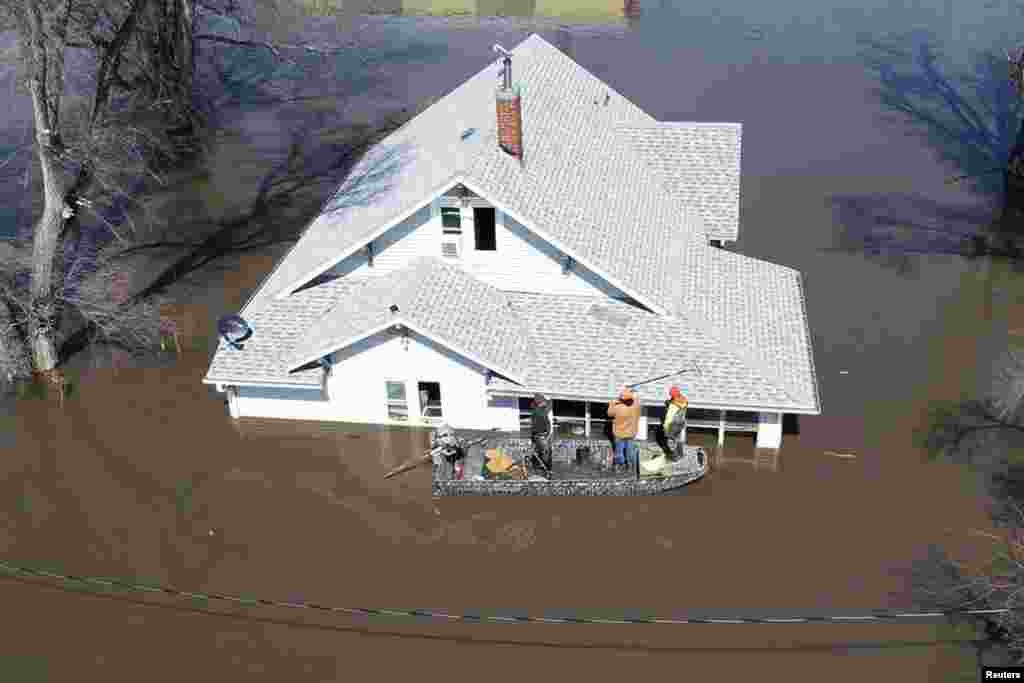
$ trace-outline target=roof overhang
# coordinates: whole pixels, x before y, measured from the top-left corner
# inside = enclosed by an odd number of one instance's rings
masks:
[[[518,374],[497,366],[455,345],[439,339],[419,326],[409,323],[406,318],[399,316],[383,325],[378,326],[338,343],[333,343],[322,348],[314,354],[308,355],[300,362],[292,361],[289,367],[289,372],[298,368],[374,335],[396,326],[404,327],[430,341],[470,360],[480,366],[495,372],[519,384],[524,382]]]
[[[340,263],[370,242],[376,240],[397,225],[425,207],[461,182],[458,178],[450,178],[437,186],[427,194],[426,198],[415,204],[412,208],[402,212],[365,237],[336,255],[333,255],[298,280],[289,284],[274,296],[275,301],[287,298],[294,289],[315,278]]]
[[[322,386],[318,384],[303,384],[280,382],[256,382],[242,381],[219,378],[215,379],[209,378],[202,378],[201,383],[209,385],[226,386],[240,386],[253,387],[276,388],[301,389],[316,391],[322,390]]]
[[[277,301],[288,297],[294,289],[322,274],[355,253],[367,243],[379,238],[394,227],[437,199],[456,186],[461,184],[478,196],[482,197],[542,239],[649,309],[660,315],[670,315],[668,309],[659,305],[594,265],[590,260],[581,257],[574,251],[544,232],[539,230],[521,215],[490,197],[462,175],[456,175],[440,184],[427,194],[426,198],[384,224],[379,228],[338,254],[332,256],[297,280],[290,283],[274,296]]]
[[[618,280],[610,276],[587,259],[582,258],[572,250],[568,248],[558,240],[539,230],[529,221],[516,212],[510,209],[501,203],[492,199],[482,192],[470,182],[460,177],[456,182],[464,185],[476,195],[484,197],[500,210],[510,216],[529,230],[568,256],[576,262],[581,264],[638,302],[660,315],[669,315],[670,313],[665,307],[655,304],[645,296],[626,286]]]
[[[550,399],[558,400],[592,402],[609,402],[618,397],[611,395],[592,395],[530,387],[529,389],[487,389],[487,394],[491,396],[524,397],[530,398],[536,393],[542,393]],[[765,404],[720,403],[690,401],[689,407],[694,409],[748,411],[767,412],[776,412],[792,414],[821,415],[820,409],[793,408],[785,406]],[[653,401],[640,399],[641,406],[659,406],[664,404],[663,400]]]

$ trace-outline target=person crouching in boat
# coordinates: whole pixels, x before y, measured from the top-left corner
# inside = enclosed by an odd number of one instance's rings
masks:
[[[466,455],[465,450],[456,437],[453,429],[445,423],[439,426],[435,433],[434,445],[432,449],[435,466],[439,468],[439,473],[442,479],[451,479],[462,480],[464,472],[463,468]]]
[[[666,448],[666,457],[672,462],[678,461],[682,456],[685,443],[686,413],[689,401],[677,386],[671,386],[670,391],[670,398],[666,405],[666,411],[663,423],[663,430]]]
[[[614,400],[608,405],[607,416],[613,418],[613,430],[615,454],[613,463],[616,469],[624,468],[628,471],[635,467],[638,457],[638,448],[634,442],[638,432],[641,409],[639,399],[636,393],[628,387],[624,387],[620,393],[619,399]]]
[[[531,426],[531,438],[534,449],[534,454],[531,465],[543,472],[551,472],[552,458],[551,439],[553,431],[553,421],[551,417],[550,406],[544,394],[536,393],[532,403]]]

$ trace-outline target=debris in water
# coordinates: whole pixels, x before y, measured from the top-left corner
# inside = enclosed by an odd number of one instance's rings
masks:
[[[824,454],[832,456],[842,458],[854,458],[857,456],[854,454],[842,453],[831,451],[825,451]]]

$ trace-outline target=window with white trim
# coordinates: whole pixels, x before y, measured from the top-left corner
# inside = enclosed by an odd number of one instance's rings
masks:
[[[387,403],[388,419],[405,421],[409,419],[409,410],[406,392],[406,386],[405,382],[399,381],[385,381],[386,397]]]
[[[442,223],[443,234],[449,234],[460,235],[462,231],[461,228],[461,209],[457,207],[442,206],[440,210]]]

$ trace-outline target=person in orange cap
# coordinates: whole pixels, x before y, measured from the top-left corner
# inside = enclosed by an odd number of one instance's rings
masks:
[[[688,399],[682,393],[678,386],[671,386],[670,391],[670,398],[666,405],[666,411],[663,423],[663,432],[665,439],[668,460],[677,461],[682,455],[682,449],[685,443],[686,412],[688,405]]]
[[[637,450],[635,440],[638,432],[641,409],[639,399],[635,392],[630,387],[623,387],[619,399],[613,401],[609,404],[607,415],[613,419],[613,430],[615,454],[614,463],[615,467],[635,465]]]

